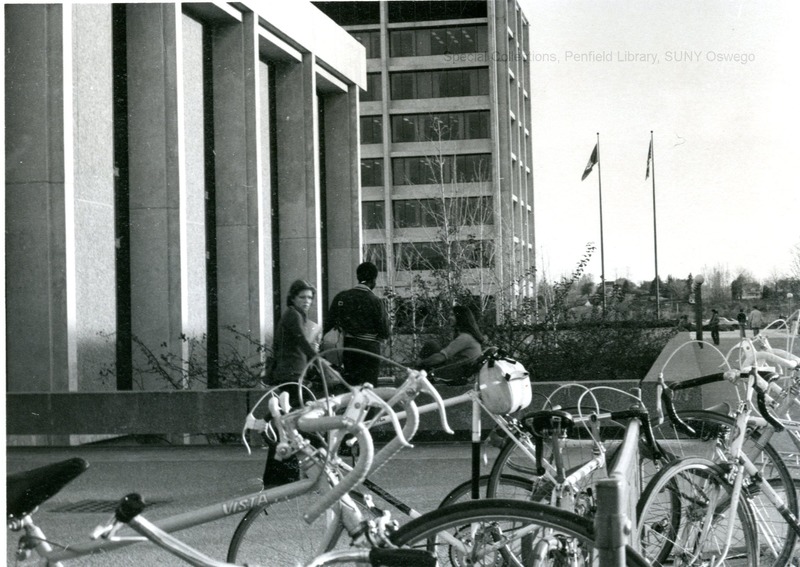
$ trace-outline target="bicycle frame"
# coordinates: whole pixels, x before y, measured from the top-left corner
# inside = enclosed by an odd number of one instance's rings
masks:
[[[292,483],[230,499],[187,512],[168,517],[154,523],[156,527],[168,533],[175,532],[243,513],[253,508],[288,499],[295,498],[312,490],[317,486],[319,478],[296,481]],[[148,542],[148,538],[132,534],[126,529],[118,536],[111,539],[100,539],[83,543],[70,544],[68,549],[54,550],[46,540],[44,533],[34,522],[31,516],[23,518],[22,527],[28,535],[36,537],[39,542],[34,549],[42,559],[41,565],[54,565],[59,566],[61,562],[86,556],[99,552],[109,552],[135,543]],[[333,508],[337,523],[343,513],[338,505]],[[211,563],[190,563],[196,565],[207,565]],[[328,539],[324,544],[330,543]]]
[[[14,528],[24,530],[27,537],[37,542],[32,548],[42,559],[41,564],[61,566],[61,562],[101,552],[107,552],[136,543],[151,541],[191,564],[202,567],[214,567],[227,564],[212,559],[167,534],[244,513],[255,508],[261,508],[272,503],[293,499],[318,488],[330,487],[330,491],[305,514],[304,519],[310,524],[327,509],[331,512],[328,526],[315,554],[319,555],[338,539],[345,526],[360,524],[363,518],[348,492],[362,481],[373,467],[383,466],[406,442],[405,437],[398,436],[382,449],[373,461],[373,445],[368,431],[361,422],[350,418],[328,417],[305,418],[304,414],[290,422],[303,431],[331,432],[334,438],[336,431],[343,429],[356,436],[362,449],[362,454],[348,475],[340,480],[336,472],[328,467],[328,457],[317,453],[305,442],[301,446],[307,449],[302,462],[310,474],[310,478],[240,496],[160,520],[154,524],[144,520],[134,525],[145,537],[132,535],[130,530],[117,523],[109,529],[96,529],[99,539],[84,543],[70,544],[66,549],[54,550],[47,541],[44,533],[34,522],[31,514],[20,518]],[[405,400],[407,421],[404,433],[412,437],[418,425],[418,416],[412,398]],[[366,393],[356,392],[353,396],[352,408],[348,406],[346,414],[352,411],[362,412]],[[270,412],[275,416],[279,405],[277,398],[270,401]],[[252,424],[248,416],[246,428]]]

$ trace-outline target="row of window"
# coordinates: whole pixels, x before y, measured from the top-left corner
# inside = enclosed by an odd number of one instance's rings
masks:
[[[477,139],[488,139],[490,135],[490,120],[488,110],[479,111],[406,115],[392,115],[392,141],[397,143],[402,142]]]
[[[389,31],[390,57],[401,57],[458,54],[488,52],[488,28],[484,25],[466,26]],[[350,34],[365,47],[367,59],[381,58],[380,30],[373,31],[355,31]]]
[[[455,156],[427,156],[392,158],[392,185],[446,184],[464,182],[481,182],[492,181],[491,154],[464,154]],[[361,187],[380,187],[384,185],[383,172],[383,158],[366,158],[361,160]]]
[[[390,96],[392,100],[422,99],[489,95],[489,72],[487,67],[459,69],[399,72],[390,74]]]
[[[494,266],[494,245],[492,241],[470,240],[466,241],[458,241],[450,243],[449,253],[446,244],[442,242],[427,242],[395,243],[393,247],[396,267],[400,270],[433,270],[444,269],[447,265],[447,257],[461,268],[490,268]],[[386,251],[385,244],[366,244],[365,249],[365,260],[370,261],[376,265],[380,271],[387,271]]]
[[[390,74],[390,96],[392,100],[424,99],[469,96],[484,96],[489,94],[489,72],[487,67],[442,70],[394,72]],[[360,100],[364,102],[381,101],[381,73],[367,73],[367,90],[361,92]]]
[[[427,156],[396,158],[392,158],[392,176],[394,185],[409,185],[469,182],[480,182],[491,181],[491,154],[465,154],[454,156]]]
[[[401,57],[439,55],[485,52],[488,50],[488,31],[485,25],[468,26],[390,31],[389,37],[391,57]]]
[[[426,199],[392,200],[392,215],[394,228],[443,227],[445,220],[454,225],[468,226],[481,225],[490,225],[494,223],[492,197],[485,196],[481,197],[461,197],[441,199]],[[385,225],[385,201],[364,201],[362,205],[362,215],[364,229],[383,229]]]
[[[392,123],[392,142],[397,143],[449,140],[490,139],[490,118],[488,109],[479,111],[431,113],[427,114],[393,115],[391,119]],[[362,116],[360,120],[361,144],[368,144],[382,143],[383,139],[382,116]]]

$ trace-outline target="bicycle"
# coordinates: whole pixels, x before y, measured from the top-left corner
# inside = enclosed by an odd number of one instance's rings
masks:
[[[676,350],[667,361],[659,376],[659,389],[665,392],[657,398],[667,409],[668,421],[659,424],[655,431],[663,443],[672,444],[674,452],[686,456],[702,456],[718,463],[725,463],[729,438],[736,427],[735,414],[731,414],[727,404],[707,410],[685,410],[678,413],[679,421],[688,425],[692,431],[678,425],[671,415],[674,411],[674,398],[682,391],[707,384],[726,380],[734,384],[741,403],[752,399],[746,390],[743,396],[738,390],[749,374],[740,375],[732,368],[756,366],[756,370],[775,370],[784,375],[779,377],[772,372],[768,374],[774,381],[768,382],[757,373],[754,377],[756,388],[765,391],[764,399],[771,411],[787,418],[792,407],[799,405],[800,377],[795,369],[800,358],[784,350],[772,348],[764,335],[751,340],[742,340],[726,355],[710,345],[712,350],[721,356],[729,370],[669,385],[664,382],[664,372]],[[771,443],[776,431],[764,418],[751,414],[747,420],[747,428],[741,449],[758,469],[760,475],[781,497],[787,504],[789,511],[796,516],[798,508],[796,483],[778,450]],[[791,558],[796,538],[794,531],[776,511],[774,505],[757,486],[749,486],[749,497],[754,510],[762,543],[771,551],[761,562],[766,565],[781,565]],[[800,450],[800,434],[789,420],[781,419],[791,442]]]
[[[449,507],[413,520],[397,530],[387,514],[378,514],[377,519],[365,520],[348,495],[364,477],[405,445],[417,425],[417,413],[409,394],[419,387],[419,383],[403,389],[375,389],[363,387],[343,395],[310,403],[300,410],[288,411],[288,396],[268,396],[269,422],[249,414],[242,434],[253,430],[268,433],[270,424],[278,434],[280,455],[301,452],[304,469],[313,473],[312,477],[233,499],[151,523],[142,516],[143,502],[138,494],[124,497],[112,522],[95,530],[96,541],[66,545],[56,551],[32,517],[37,507],[85,469],[85,460],[72,460],[14,476],[9,486],[10,528],[24,531],[18,550],[24,555],[35,552],[49,565],[101,551],[106,551],[149,540],[191,565],[224,567],[232,564],[217,561],[188,546],[169,533],[282,500],[292,500],[321,486],[329,488],[302,515],[307,523],[324,514],[326,522],[312,525],[322,532],[311,566],[339,563],[386,565],[433,565],[432,553],[436,551],[440,562],[471,560],[473,564],[524,563],[544,526],[568,537],[582,539],[591,551],[592,529],[583,519],[567,514],[552,515],[552,510],[537,504],[504,500],[488,500]],[[374,457],[370,433],[363,421],[368,409],[376,406],[390,412],[393,402],[403,402],[407,419],[401,431],[397,420],[393,420],[398,435]],[[360,450],[351,472],[342,476],[336,454],[336,446],[347,433],[356,437]],[[270,560],[275,565],[292,565],[298,554],[297,548],[288,556],[275,556],[275,549],[263,547],[256,561]],[[315,448],[305,436],[325,432],[329,434],[328,448]],[[334,549],[345,530],[357,547],[345,549]],[[630,565],[647,565],[633,551],[626,552]],[[282,531],[256,543],[264,547],[285,535]],[[344,408],[344,415],[332,415],[337,408]]]
[[[322,514],[328,514],[324,525],[316,524],[318,530],[331,528],[320,535],[319,552],[335,547],[344,529],[349,528],[353,534],[362,520],[359,509],[348,500],[348,493],[364,479],[373,465],[385,463],[416,429],[417,423],[412,397],[402,400],[410,417],[402,431],[396,421],[397,436],[375,456],[371,437],[358,411],[367,407],[383,407],[387,404],[382,397],[392,397],[392,392],[359,389],[338,397],[309,404],[301,410],[288,413],[288,396],[265,395],[273,421],[282,433],[281,452],[299,452],[309,477],[289,484],[240,496],[151,523],[142,516],[143,502],[139,495],[131,494],[122,499],[112,522],[96,529],[90,541],[54,547],[34,521],[33,514],[38,507],[86,469],[89,465],[82,459],[73,459],[8,477],[8,521],[11,531],[25,531],[18,544],[18,556],[23,560],[34,552],[48,565],[101,552],[106,552],[139,542],[150,541],[192,565],[215,566],[228,565],[184,544],[170,533],[244,512],[256,506],[262,507],[271,503],[295,500],[314,493],[317,501],[306,508],[305,519],[310,522]],[[329,447],[332,452],[343,434],[354,435],[362,451],[350,472],[343,476],[330,450],[313,448],[302,433],[313,434],[330,432],[333,442]],[[246,422],[244,432],[258,425],[251,413]],[[345,407],[345,416],[330,416],[333,407]],[[409,376],[412,383],[423,381],[425,376]],[[295,561],[297,554],[294,548],[291,560],[279,564],[288,565]],[[368,557],[370,552],[361,550],[361,556]],[[136,533],[123,529],[127,525]]]
[[[654,480],[649,493],[643,494],[640,504],[644,516],[653,511],[653,516],[642,519],[641,529],[659,528],[652,531],[659,562],[674,554],[700,557],[697,553],[688,550],[678,531],[680,518],[673,518],[668,530],[654,503],[662,490],[667,490],[687,501],[698,497],[696,490],[701,487],[709,494],[708,485],[712,484],[718,496],[717,515],[733,518],[740,506],[744,509],[741,520],[746,523],[744,516],[751,515],[758,534],[765,542],[755,553],[746,546],[735,547],[735,530],[732,522],[723,533],[715,535],[714,552],[721,561],[738,553],[759,557],[763,565],[784,566],[794,557],[794,546],[800,531],[797,515],[798,503],[794,480],[770,441],[773,434],[784,429],[786,423],[773,414],[775,407],[782,413],[797,403],[800,382],[796,360],[781,358],[773,351],[757,351],[751,341],[744,340],[743,359],[747,362],[780,361],[782,367],[794,370],[793,385],[785,392],[774,380],[779,376],[772,372],[760,372],[757,366],[743,367],[744,372],[735,369],[674,384],[665,384],[662,375],[659,380],[660,397],[678,439],[683,435],[684,441],[679,445],[692,454],[704,454],[706,458],[688,458],[663,471],[658,482]],[[745,394],[732,417],[710,411],[677,412],[674,407],[673,398],[676,391],[724,380],[737,384],[746,379]],[[751,401],[754,391],[761,418],[752,415]],[[777,401],[769,397],[770,392],[777,395]],[[797,433],[792,433],[792,439],[797,443]],[[800,424],[789,424],[797,429]],[[708,530],[707,524],[700,527]]]
[[[480,489],[488,483],[488,476],[479,474],[481,425],[479,412],[484,409],[501,428],[507,421],[505,416],[492,412],[483,400],[482,394],[487,388],[480,383],[478,372],[482,366],[506,358],[499,350],[493,347],[485,350],[472,366],[473,373],[465,378],[466,382],[474,377],[473,387],[466,393],[443,400],[436,393],[433,402],[415,407],[417,413],[439,412],[441,423],[446,423],[445,408],[468,402],[472,404],[472,477],[458,485],[443,498],[438,507],[454,504],[462,500],[478,498]],[[292,509],[277,511],[273,509],[271,518],[264,514],[263,508],[255,507],[247,512],[237,526],[226,558],[231,562],[239,560],[243,554],[247,557],[261,552],[257,550],[248,552],[242,542],[263,540],[262,534],[271,532],[272,520],[298,518],[302,503],[292,502]],[[362,481],[362,486],[410,519],[418,518],[423,514],[412,507],[372,480],[367,478]],[[509,476],[500,480],[496,495],[504,498],[523,499],[527,493],[525,481],[518,477]],[[336,371],[326,357],[327,352],[322,352],[309,365],[317,364],[317,375],[323,377]],[[372,416],[367,425],[371,428],[389,424],[394,419],[404,419],[407,415],[402,411],[393,414]],[[364,509],[370,508],[372,496],[358,491],[351,491],[350,496],[357,505]],[[418,388],[411,382],[407,381],[400,388],[408,394],[416,398]],[[385,362],[408,372],[407,368],[392,360],[380,357]],[[425,389],[432,395],[435,390],[429,382]],[[357,351],[365,355],[377,356],[365,351]],[[341,467],[346,471],[348,466],[342,462]],[[327,388],[327,382],[323,382],[323,389]],[[444,431],[452,433],[448,426]],[[523,399],[515,405],[524,404]]]

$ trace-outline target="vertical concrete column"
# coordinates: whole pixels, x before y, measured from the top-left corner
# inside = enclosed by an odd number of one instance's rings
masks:
[[[262,342],[271,343],[274,326],[274,271],[277,267],[273,247],[274,214],[273,209],[272,177],[274,164],[272,162],[272,139],[270,125],[272,118],[270,114],[270,92],[271,70],[268,64],[260,60],[256,62],[258,68],[255,107],[258,114],[257,123],[261,133],[258,139],[259,165],[261,173],[258,197],[259,215],[260,271],[262,275],[259,282],[261,286],[259,293],[262,300],[260,306],[260,317],[262,328]]]
[[[351,85],[347,93],[326,96],[324,100],[325,130],[325,139],[336,143],[326,143],[325,158],[327,217],[325,221],[327,244],[328,286],[326,301],[340,291],[352,287],[356,268],[360,261],[361,239],[360,211],[361,201],[360,176],[360,151],[358,131],[358,87]]]
[[[101,381],[100,371],[116,362],[116,348],[112,338],[116,330],[116,284],[114,180],[114,139],[112,65],[112,12],[110,4],[75,4],[65,10],[71,11],[71,25],[73,101],[70,111],[73,133],[66,146],[73,147],[74,223],[77,228],[74,232],[76,323],[78,390],[116,389],[114,381]]]
[[[226,326],[235,326],[238,331],[251,333],[255,339],[267,333],[264,327],[265,282],[270,276],[263,264],[263,248],[268,244],[263,219],[265,213],[261,199],[263,193],[260,145],[261,131],[259,107],[259,65],[257,47],[257,19],[253,13],[245,13],[242,22],[219,27],[215,30],[213,43],[214,135],[216,186],[217,281],[219,328],[222,337]]]
[[[182,180],[183,162],[181,88],[181,19],[180,4],[129,4],[127,10],[129,132],[131,273],[132,334],[157,353],[163,343],[172,354],[187,354],[181,337],[188,317],[185,266],[185,219],[180,215],[186,192]],[[158,388],[164,385],[154,382],[144,387]]]
[[[489,49],[494,51],[497,56],[489,58],[490,94],[491,108],[498,109],[492,115],[493,146],[492,144],[494,170],[492,180],[494,187],[493,195],[495,210],[495,274],[502,287],[496,299],[498,319],[502,317],[504,311],[514,306],[513,289],[509,285],[514,275],[513,265],[514,253],[513,233],[512,166],[510,155],[509,85],[507,68],[502,59],[507,58],[508,52],[506,17],[506,2],[488,2]]]
[[[390,48],[388,24],[388,2],[382,0],[379,5],[381,56],[381,109],[383,130],[382,135],[384,205],[384,224],[387,285],[394,288],[397,268],[394,251],[394,230],[392,202],[393,180],[393,171],[391,153],[391,117],[389,111],[390,92],[389,63]]]
[[[280,297],[285,298],[292,281],[302,277],[321,288],[320,224],[319,193],[318,115],[314,55],[305,53],[301,62],[276,65],[276,129],[279,225]],[[310,314],[312,319],[319,321],[319,302],[316,302]]]
[[[75,388],[77,381],[74,354],[75,328],[68,315],[68,304],[74,304],[74,290],[67,286],[68,262],[67,247],[75,245],[67,240],[68,222],[72,222],[72,203],[65,193],[65,130],[64,87],[69,88],[65,79],[65,48],[63,34],[63,6],[55,5],[5,5],[5,60],[6,212],[6,325],[7,389],[13,392],[36,391],[66,391]]]

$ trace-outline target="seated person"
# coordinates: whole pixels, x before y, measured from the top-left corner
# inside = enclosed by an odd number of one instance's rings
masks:
[[[442,348],[432,343],[427,343],[421,350],[420,358],[416,362],[416,366],[428,370],[433,370],[436,377],[446,380],[456,380],[460,378],[467,378],[474,373],[472,366],[475,360],[482,354],[484,338],[470,310],[463,306],[454,306],[450,320],[450,324],[454,327],[454,338],[446,347]]]

